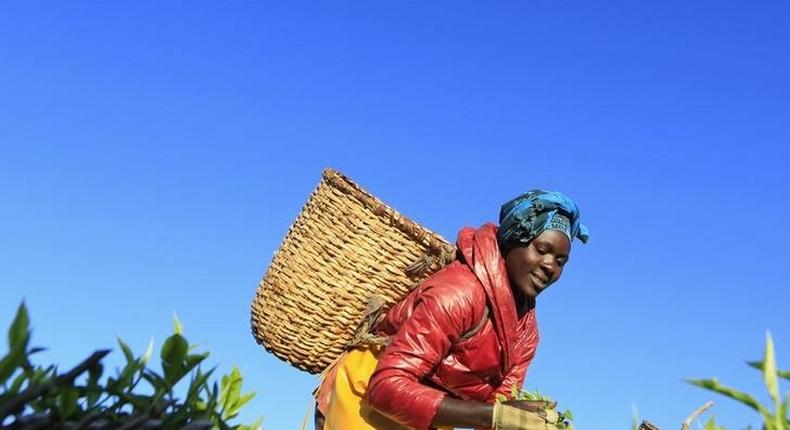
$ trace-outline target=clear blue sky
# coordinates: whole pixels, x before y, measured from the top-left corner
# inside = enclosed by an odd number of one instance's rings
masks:
[[[285,365],[256,345],[249,330],[249,306],[259,278],[324,167],[334,166],[404,213],[452,240],[459,228],[496,219],[500,203],[534,186],[562,190],[577,200],[592,236],[589,245],[576,245],[564,278],[541,298],[538,307],[543,339],[527,381],[573,410],[580,430],[628,429],[632,405],[662,428],[677,428],[688,413],[708,399],[716,399],[715,413],[731,430],[759,420],[742,406],[683,383],[682,378],[714,376],[766,398],[759,376],[742,362],[761,357],[765,329],[774,333],[780,367],[790,368],[790,261],[786,250],[790,235],[790,153],[790,2],[555,2],[385,2],[40,2],[4,1],[0,8],[0,325],[6,328],[18,303],[25,298],[32,314],[35,343],[51,349],[39,357],[69,367],[98,347],[113,346],[116,334],[141,351],[152,337],[158,346],[171,329],[171,313],[180,315],[188,338],[203,345],[223,371],[239,364],[256,396],[244,418],[264,415],[267,430],[298,428],[308,403],[315,378]]]

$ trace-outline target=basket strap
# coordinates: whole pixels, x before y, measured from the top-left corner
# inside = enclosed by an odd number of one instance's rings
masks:
[[[460,339],[461,341],[466,340],[470,338],[474,335],[478,333],[484,326],[488,319],[490,312],[488,306],[486,306],[482,317],[480,321],[469,331],[463,334]]]
[[[437,266],[440,268],[449,264],[455,260],[457,251],[455,247],[444,247],[440,253],[432,255],[424,253],[415,261],[405,269],[407,276],[413,279],[421,278],[428,273],[431,268]]]
[[[372,314],[366,314],[366,317],[362,324],[358,327],[357,332],[348,347],[365,346],[379,348],[384,348],[390,343],[390,336],[379,336],[370,332],[377,324],[381,316],[381,304],[378,308],[374,310],[375,316]],[[468,339],[480,332],[488,320],[490,313],[489,307],[487,305],[479,322],[471,329],[462,335],[460,340],[463,341]]]
[[[370,296],[370,298],[364,312],[362,320],[357,328],[353,337],[347,348],[358,346],[369,346],[379,348],[386,347],[389,343],[389,336],[379,336],[372,333],[383,317],[384,307],[385,303],[383,299],[377,295]]]

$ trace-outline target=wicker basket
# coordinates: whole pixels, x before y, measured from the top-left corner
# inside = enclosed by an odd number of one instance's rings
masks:
[[[424,278],[441,268],[455,257],[455,247],[438,235],[422,227],[388,207],[335,170],[328,169],[323,172],[323,179],[310,197],[287,234],[258,287],[252,305],[251,322],[254,339],[273,354],[300,369],[313,373],[320,372],[348,347],[365,313],[366,305],[373,296],[379,296],[387,307],[403,297]]]

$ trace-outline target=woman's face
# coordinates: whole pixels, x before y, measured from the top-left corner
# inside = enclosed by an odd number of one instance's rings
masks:
[[[506,255],[505,260],[507,270],[511,285],[515,293],[523,297],[533,299],[549,286],[560,278],[564,266],[568,261],[570,250],[570,242],[564,233],[554,230],[547,230],[535,238],[527,245],[514,248]]]

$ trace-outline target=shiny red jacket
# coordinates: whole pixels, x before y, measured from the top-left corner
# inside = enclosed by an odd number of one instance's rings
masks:
[[[534,355],[539,339],[534,309],[519,319],[503,259],[496,241],[496,225],[487,224],[477,230],[466,228],[460,231],[457,244],[462,258],[427,279],[404,299],[389,310],[385,319],[378,327],[380,333],[391,336],[390,345],[380,354],[377,367],[369,382],[366,399],[370,405],[396,421],[419,430],[428,429],[442,399],[448,395],[461,399],[492,402],[498,393],[509,396],[512,386],[521,387],[526,371]],[[490,310],[486,318],[486,306]]]

